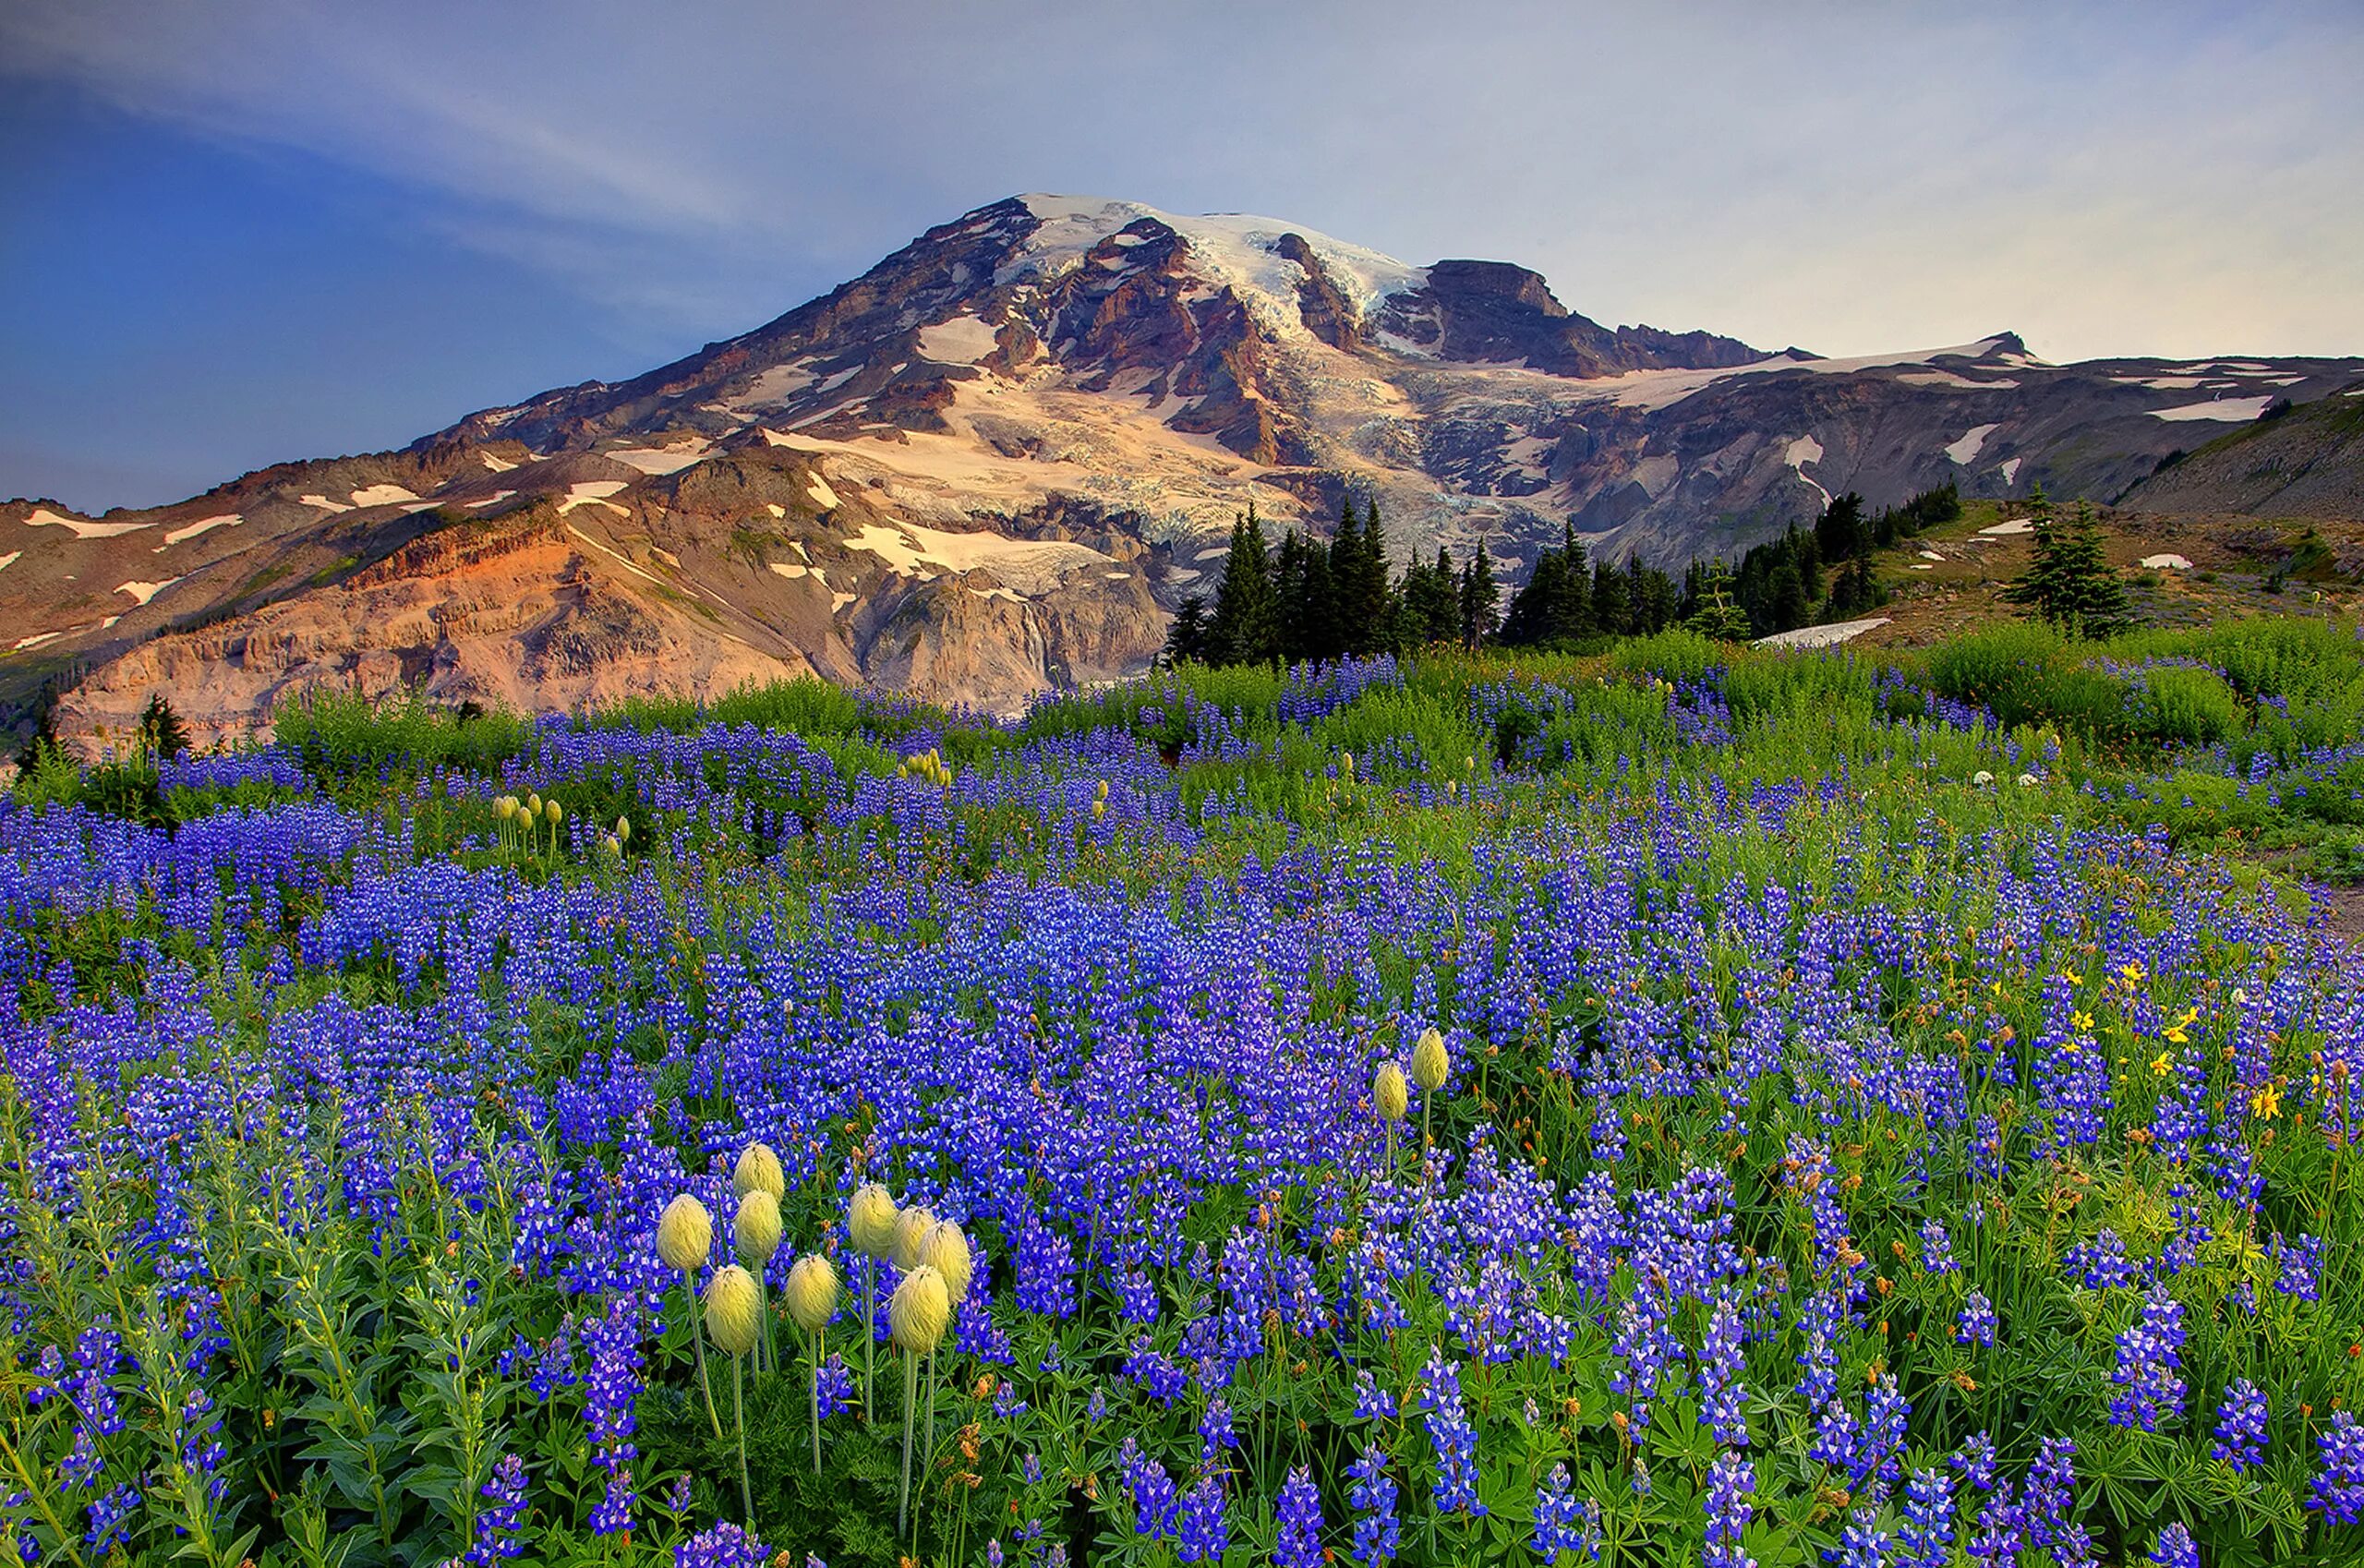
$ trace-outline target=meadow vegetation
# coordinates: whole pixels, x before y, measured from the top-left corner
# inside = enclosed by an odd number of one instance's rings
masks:
[[[1167,671],[997,721],[805,682],[542,718],[320,698],[283,711],[270,746],[73,764],[44,749],[0,809],[0,1131],[7,1381],[0,1389],[0,1523],[29,1562],[922,1564],[2043,1564],[2335,1562],[2364,1557],[2364,1289],[2353,1145],[2364,1095],[2364,975],[2323,890],[2364,874],[2364,644],[2351,626],[2293,615],[2081,642],[2013,624],[1919,650],[1747,651],[1678,629],[1585,654],[1491,651]]]

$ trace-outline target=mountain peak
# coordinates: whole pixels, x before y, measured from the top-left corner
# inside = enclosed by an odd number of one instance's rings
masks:
[[[1232,517],[1252,505],[1277,526],[1321,533],[1346,493],[1380,505],[1396,558],[1486,555],[1505,578],[1574,526],[1602,561],[1732,553],[1856,489],[1878,505],[1944,482],[1975,496],[2116,496],[2209,430],[2352,385],[2363,362],[2251,360],[2044,366],[2011,332],[1948,347],[1830,359],[1763,351],[1706,331],[1602,325],[1561,302],[1538,271],[1510,261],[1449,259],[1420,267],[1284,219],[1237,212],[1188,215],[1104,197],[1024,193],[931,228],[851,281],[749,332],[622,382],[587,381],[475,414],[401,452],[277,465],[176,505],[90,521],[46,503],[0,507],[0,620],[21,629],[0,657],[0,700],[68,661],[89,668],[66,717],[123,730],[159,681],[211,694],[191,725],[212,737],[258,722],[283,694],[323,684],[535,706],[802,671],[1007,711],[1045,690],[1126,675],[1154,657],[1175,605],[1207,591]]]

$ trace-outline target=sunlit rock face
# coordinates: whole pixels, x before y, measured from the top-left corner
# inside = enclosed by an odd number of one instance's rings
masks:
[[[586,383],[472,415],[400,452],[266,468],[178,505],[91,520],[47,501],[0,508],[0,701],[21,706],[45,681],[69,688],[57,711],[70,733],[127,730],[151,692],[166,691],[201,740],[254,730],[287,698],[322,686],[545,707],[802,672],[1006,713],[1044,692],[1136,673],[1153,658],[1181,597],[1212,590],[1230,519],[1252,503],[1272,527],[1327,531],[1345,493],[1378,502],[1394,560],[1486,550],[1509,580],[1572,523],[1598,554],[1669,563],[1742,549],[1854,489],[1877,505],[1948,481],[1972,496],[2141,497],[2218,511],[2269,507],[2274,498],[2207,454],[2211,440],[2364,385],[2364,361],[2301,358],[2043,364],[2015,337],[1843,360],[1763,350],[1705,332],[1604,326],[1565,308],[1538,273],[1504,261],[1450,259],[1416,267],[1275,218],[1170,215],[1133,202],[1033,195],[997,201],[925,234],[857,279],[755,330],[621,384]],[[2354,440],[2307,426],[2308,496],[2356,497]]]

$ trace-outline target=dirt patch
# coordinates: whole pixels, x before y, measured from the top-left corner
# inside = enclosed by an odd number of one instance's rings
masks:
[[[2325,928],[2352,943],[2364,939],[2364,885],[2330,885],[2309,882],[2305,884],[2312,912],[2321,918]]]

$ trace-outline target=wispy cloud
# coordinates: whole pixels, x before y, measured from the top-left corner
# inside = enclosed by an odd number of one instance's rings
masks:
[[[608,0],[427,0],[379,7],[311,0],[18,0],[0,11],[0,74],[69,84],[129,114],[238,145],[296,149],[409,195],[394,222],[530,270],[604,319],[586,331],[661,353],[765,320],[966,207],[1024,188],[1103,192],[1181,210],[1266,211],[1417,260],[1473,253],[1526,261],[1586,313],[1845,352],[1945,342],[2011,326],[2053,357],[2132,352],[2364,350],[2364,13],[2351,5],[1999,4],[1964,9],[1862,4],[1628,6],[1377,0],[1301,6],[1149,0],[1115,9],[1067,2],[628,5]]]

